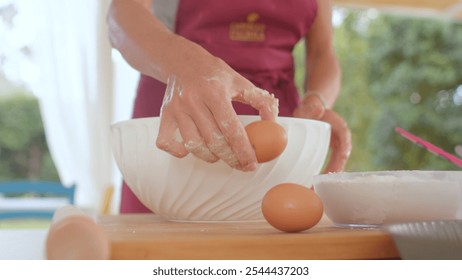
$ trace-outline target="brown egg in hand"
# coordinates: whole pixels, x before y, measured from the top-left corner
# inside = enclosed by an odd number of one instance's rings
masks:
[[[249,140],[255,151],[258,163],[262,163],[270,161],[278,157],[283,152],[287,145],[287,135],[285,129],[281,125],[274,121],[266,120],[260,120],[251,123],[246,126],[245,129],[248,136]]]
[[[308,188],[298,184],[290,183],[282,183],[271,188],[264,196],[261,207],[263,215],[267,222],[275,228],[287,232],[297,232],[309,229],[316,225],[321,220],[323,213],[323,203],[316,193]]]

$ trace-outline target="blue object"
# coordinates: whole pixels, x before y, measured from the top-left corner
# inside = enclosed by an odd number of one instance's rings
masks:
[[[63,198],[67,199],[68,204],[74,204],[75,185],[65,186],[59,182],[49,181],[20,180],[16,181],[0,181],[0,197],[4,196],[0,202],[0,219],[34,218],[38,218],[51,219],[56,209],[51,206],[50,208],[42,209],[38,206],[35,210],[32,206],[21,209],[12,208],[10,209],[2,207],[2,201],[7,201],[11,196],[15,196],[14,198],[19,200],[27,194],[31,194],[36,195],[35,199]]]

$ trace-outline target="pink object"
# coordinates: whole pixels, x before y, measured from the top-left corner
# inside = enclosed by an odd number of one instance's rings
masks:
[[[462,167],[462,159],[459,158],[430,143],[427,141],[422,139],[403,129],[399,127],[398,127],[394,129],[398,133],[409,140],[423,147],[434,154],[442,157],[446,159],[452,163],[460,167]]]

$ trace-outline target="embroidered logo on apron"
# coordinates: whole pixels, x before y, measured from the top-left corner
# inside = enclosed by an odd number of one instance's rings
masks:
[[[266,25],[262,23],[257,22],[260,17],[259,13],[253,12],[248,15],[245,22],[234,22],[230,23],[229,34],[229,38],[234,41],[260,42],[265,41],[265,33]]]

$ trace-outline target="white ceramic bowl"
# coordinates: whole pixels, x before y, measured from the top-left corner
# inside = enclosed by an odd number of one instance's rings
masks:
[[[378,226],[386,224],[418,221],[458,219],[462,217],[462,171],[383,171],[381,172],[348,172],[317,175],[314,179],[315,190],[323,201],[325,213],[337,226],[357,226],[361,227]]]
[[[327,156],[330,138],[330,124],[323,122],[297,118],[279,117],[278,122],[287,130],[288,142],[286,149],[277,159],[260,165],[255,172],[242,172],[231,168],[221,161],[212,164],[203,161],[190,154],[181,160],[155,147],[155,142],[159,126],[159,117],[123,121],[112,125],[112,144],[114,157],[125,181],[143,204],[155,213],[170,220],[183,221],[243,221],[262,220],[261,201],[267,190],[279,183],[288,182],[311,186],[314,175],[319,174]],[[261,118],[256,116],[239,116],[244,125]]]

